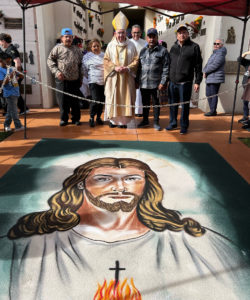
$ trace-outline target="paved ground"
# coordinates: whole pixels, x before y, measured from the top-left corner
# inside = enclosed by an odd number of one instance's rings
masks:
[[[59,127],[59,117],[58,108],[52,109],[31,109],[31,111],[27,116],[27,138],[24,140],[24,132],[18,132],[13,134],[4,141],[0,143],[0,177],[4,174],[15,164],[42,138],[61,138],[84,139],[110,140],[153,141],[180,142],[191,142],[208,143],[238,172],[246,181],[250,183],[250,149],[237,139],[240,137],[250,137],[249,132],[241,129],[241,125],[236,122],[242,116],[236,116],[234,120],[232,143],[229,145],[229,135],[231,116],[222,114],[215,117],[204,117],[203,112],[198,109],[192,109],[190,112],[190,126],[188,135],[180,135],[178,130],[167,132],[164,130],[157,132],[152,128],[136,129],[138,128],[129,129],[109,128],[107,124],[90,128],[88,124],[88,110],[82,110],[82,126],[69,125],[66,127]],[[160,123],[163,128],[167,126],[168,122],[168,109],[164,108],[161,112],[161,119]],[[3,128],[4,117],[0,116],[0,127]],[[137,118],[136,122],[140,122],[141,118]]]

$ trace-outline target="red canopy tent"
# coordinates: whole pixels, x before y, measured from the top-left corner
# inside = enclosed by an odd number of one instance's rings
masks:
[[[243,16],[250,14],[250,8],[246,0],[230,0],[226,1],[212,0],[209,1],[205,0],[182,0],[178,1],[166,0],[127,0],[123,1],[117,0],[98,0],[102,2],[127,3],[136,6],[144,7],[146,6],[184,13],[185,14],[196,14],[196,12],[200,14],[207,15],[212,15]],[[27,8],[56,2],[61,0],[16,0],[20,5]],[[72,3],[73,1],[64,0]]]
[[[130,6],[139,6],[149,10],[159,9],[180,12],[180,15],[187,14],[196,14],[222,16],[231,16],[243,22],[243,29],[240,52],[240,56],[242,55],[246,26],[250,13],[250,0],[228,0],[224,1],[216,0],[174,0],[121,0],[97,0],[101,2],[105,2],[126,3]],[[16,0],[23,12],[23,52],[24,54],[26,49],[25,40],[25,11],[26,9],[60,1],[62,0]],[[239,62],[235,84],[235,91],[232,112],[232,118],[230,130],[229,143],[231,143],[232,132],[234,115],[240,70],[240,64]],[[25,108],[26,106],[26,76],[24,76],[24,92]],[[65,1],[83,7],[86,7],[82,4],[77,3],[72,0],[63,0]],[[99,12],[87,7],[85,8],[99,14],[104,14],[111,11]],[[25,125],[24,138],[26,138],[26,111],[24,115]],[[24,58],[24,71],[26,72],[26,63]],[[157,11],[158,14],[169,15]],[[128,7],[129,6],[121,8],[121,10]]]

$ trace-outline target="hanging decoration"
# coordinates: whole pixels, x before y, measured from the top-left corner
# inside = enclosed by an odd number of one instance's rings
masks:
[[[193,21],[189,23],[186,23],[186,25],[190,26],[193,30],[195,34],[198,34],[200,30],[201,29],[203,16],[200,16],[198,17]]]
[[[170,18],[166,18],[166,28],[170,28],[170,25],[169,27],[170,23]]]
[[[157,18],[155,16],[153,19],[153,28],[156,28],[157,24]]]
[[[103,37],[104,33],[104,29],[102,28],[100,28],[97,30],[97,34],[101,37]]]
[[[89,10],[88,15],[89,23],[89,27],[92,27],[92,24],[94,16],[92,15],[91,14]]]

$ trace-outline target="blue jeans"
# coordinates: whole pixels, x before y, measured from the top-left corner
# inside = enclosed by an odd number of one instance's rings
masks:
[[[16,129],[22,127],[22,125],[19,119],[18,113],[17,106],[18,97],[16,96],[10,96],[5,98],[7,103],[7,112],[4,124],[5,127],[9,127],[11,124],[13,119],[15,126]]]
[[[191,97],[192,89],[192,82],[188,82],[181,84],[177,84],[170,81],[169,86],[169,104],[177,103],[182,102],[189,101]],[[181,128],[183,129],[187,129],[189,125],[189,103],[185,104],[182,104],[181,118],[180,120]],[[170,121],[169,125],[172,126],[177,126],[178,105],[174,105],[176,106],[170,106]]]
[[[217,83],[209,83],[211,84],[206,84],[206,95],[207,97],[212,96],[212,97],[208,98],[209,108],[210,106],[210,112],[212,113],[216,113],[217,105],[218,101],[218,97],[216,94],[218,94],[220,86],[220,83],[216,84]],[[216,95],[217,96],[214,96],[212,95]]]

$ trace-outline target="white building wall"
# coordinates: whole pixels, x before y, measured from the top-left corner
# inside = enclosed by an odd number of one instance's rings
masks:
[[[155,13],[149,10],[146,10],[145,13],[145,18],[144,27],[145,33],[145,37],[146,39],[146,34],[148,29],[151,28],[153,28],[153,18],[155,17]]]
[[[39,44],[38,42],[40,57],[41,72],[40,81],[43,83],[52,86],[54,85],[54,81],[50,72],[47,66],[47,58],[51,50],[55,44],[55,40],[57,33],[57,29],[54,23],[54,4],[49,4],[36,8],[36,12],[38,33],[38,38]],[[43,107],[45,108],[49,108],[53,107],[56,102],[54,92],[50,89],[49,89],[44,85],[42,85],[42,89]]]
[[[30,64],[30,60],[28,57],[28,61],[26,64],[27,74],[32,77],[39,79],[39,70],[38,59],[37,42],[35,26],[34,17],[34,9],[29,9],[25,11],[26,27],[26,52],[29,57],[30,51],[34,52],[33,53],[34,59],[34,64]],[[18,51],[23,52],[23,29],[6,29],[4,25],[4,18],[22,18],[22,11],[18,4],[14,1],[4,0],[0,0],[0,11],[1,9],[5,17],[1,18],[0,21],[0,32],[10,34],[12,38],[12,43],[19,45]],[[29,107],[37,107],[42,105],[41,92],[39,84],[33,85],[32,83],[32,94],[26,94],[26,100]],[[27,84],[31,84],[31,80],[27,78]]]

